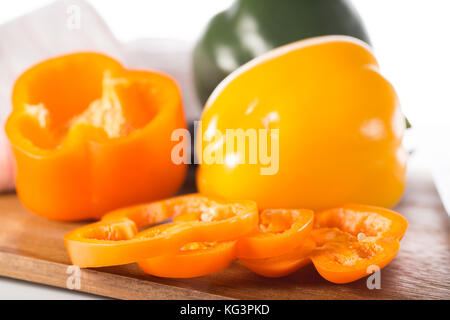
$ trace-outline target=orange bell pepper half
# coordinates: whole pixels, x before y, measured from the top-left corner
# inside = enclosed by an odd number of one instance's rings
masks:
[[[185,244],[193,242],[230,241],[246,235],[257,226],[258,212],[256,203],[252,201],[229,201],[208,198],[197,194],[191,194],[151,203],[120,209],[106,214],[101,221],[81,227],[71,232],[64,237],[66,247],[73,263],[80,267],[98,267],[125,264],[169,254],[176,254]],[[153,227],[137,235],[137,229],[153,224],[162,222],[170,218],[185,220],[180,222]]]
[[[316,229],[311,232],[311,236],[316,243],[318,248],[311,258],[317,271],[327,280],[334,283],[346,283],[354,281],[366,276],[376,270],[384,267],[394,259],[400,247],[400,240],[406,231],[407,227],[407,220],[396,212],[387,209],[369,206],[352,204],[341,207],[330,209],[316,214],[315,221]]]
[[[186,128],[180,91],[175,81],[168,76],[155,72],[125,69],[119,62],[107,56],[96,53],[75,53],[47,60],[32,67],[19,77],[15,84],[12,96],[13,110],[6,123],[6,132],[12,146],[17,166],[16,186],[18,195],[25,206],[33,212],[50,219],[70,221],[100,218],[104,213],[117,208],[139,203],[157,200],[171,195],[177,191],[184,181],[186,170],[186,164],[175,164],[171,159],[172,148],[180,142],[170,140],[173,130]]]
[[[307,237],[300,246],[289,253],[273,257],[261,259],[248,259],[240,258],[239,261],[246,267],[252,271],[262,276],[274,278],[281,277],[288,275],[311,263],[310,255],[312,254],[316,246],[314,241]]]
[[[227,242],[194,242],[188,243],[181,248],[178,253],[171,255],[164,255],[144,260],[138,261],[138,264],[144,272],[158,277],[181,278],[190,278],[203,276],[223,270],[231,264],[235,258],[235,245],[236,241],[231,241]]]
[[[277,256],[287,253],[298,247],[313,228],[313,223],[314,215],[313,211],[304,209],[266,209],[261,212],[258,226],[253,233],[238,240],[236,251],[238,258],[251,259],[259,259]]]

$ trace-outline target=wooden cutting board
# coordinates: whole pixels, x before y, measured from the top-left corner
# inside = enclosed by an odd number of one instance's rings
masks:
[[[381,271],[381,289],[367,289],[366,278],[347,285],[336,285],[323,280],[311,265],[289,276],[277,279],[267,279],[252,273],[236,262],[224,271],[200,278],[183,280],[158,278],[144,274],[135,264],[113,267],[81,270],[80,291],[121,299],[317,299],[450,299],[450,219],[444,210],[434,186],[429,176],[425,174],[416,174],[409,178],[409,184],[403,199],[396,209],[408,218],[409,228],[401,244],[400,252],[392,263]],[[82,224],[50,221],[32,214],[23,207],[15,194],[0,195],[0,275],[48,285],[66,288],[70,261],[63,244],[63,235]],[[194,192],[192,172],[182,192]]]

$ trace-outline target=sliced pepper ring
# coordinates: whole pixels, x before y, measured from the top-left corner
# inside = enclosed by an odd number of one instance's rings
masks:
[[[196,194],[191,194],[151,203],[120,209],[105,215],[101,221],[81,227],[64,236],[65,244],[73,263],[81,267],[94,267],[109,266],[130,263],[170,253],[175,253],[186,243],[197,241],[225,241],[234,240],[251,232],[257,224],[258,212],[256,203],[252,201],[241,201],[233,202],[217,199],[212,199]],[[167,230],[155,227],[149,229],[138,238],[134,238],[139,228],[164,221],[172,217],[184,218],[187,222],[165,225]],[[200,220],[192,218],[200,215]]]
[[[224,241],[234,240],[248,234],[254,230],[258,222],[258,211],[257,204],[253,201],[246,200],[234,201],[229,201],[218,198],[207,197],[197,194],[182,196],[167,200],[166,202],[174,212],[173,221],[177,223],[189,223],[195,232],[195,237],[194,241],[202,242],[215,241],[219,242]]]
[[[251,234],[238,240],[236,251],[238,258],[251,259],[259,259],[277,256],[288,253],[299,246],[312,229],[314,216],[313,211],[304,209],[266,209],[261,211],[259,224],[257,229]]]
[[[405,233],[408,225],[407,220],[399,214],[391,210],[377,207],[355,204],[350,204],[344,206],[330,209],[317,213],[315,217],[315,225],[316,229],[311,232],[311,237],[319,247],[311,258],[318,272],[327,280],[336,283],[348,283],[359,279],[374,271],[373,267],[382,268],[392,261],[399,249],[400,245],[399,241]]]
[[[118,209],[104,215],[101,220],[105,222],[118,220],[119,219],[127,219],[133,221],[138,229],[150,225],[163,222],[164,221],[172,218],[175,212],[165,203],[169,200],[164,200],[146,204],[142,204]]]
[[[241,258],[240,261],[243,265],[252,271],[262,276],[274,278],[286,276],[298,270],[311,262],[310,256],[313,252],[316,246],[314,241],[309,238],[306,238],[301,245],[290,252],[286,254],[269,258],[259,259],[247,259]]]
[[[130,263],[143,259],[169,253],[170,252],[175,253],[180,247],[191,239],[191,233],[188,226],[180,225],[173,225],[169,226],[164,230],[151,228],[147,230],[146,237],[142,237],[138,239],[133,238],[137,233],[136,225],[132,220],[125,218],[108,221],[101,221],[81,227],[65,235],[64,239],[65,245],[73,264],[82,267],[98,267],[118,265]]]
[[[340,234],[343,232],[336,229],[331,229],[326,228],[322,229],[313,230],[312,234],[317,240],[316,232],[326,235],[327,240],[322,240],[323,246],[316,251],[311,257],[312,262],[319,273],[322,277],[331,282],[341,284],[355,281],[366,276],[375,271],[384,267],[392,261],[396,255],[400,247],[399,240],[393,237],[383,238],[378,239],[372,238],[366,238],[358,240],[358,238],[348,234]],[[336,240],[332,239],[336,236]]]
[[[406,232],[408,224],[407,220],[402,216],[394,211],[385,208],[356,204],[350,204],[330,209],[315,214],[315,227],[319,228],[323,227],[334,228],[334,227],[351,234],[355,236],[362,234],[367,237],[385,237],[392,236],[400,240]]]
[[[235,258],[235,245],[236,241],[230,241],[226,242],[193,242],[185,244],[176,254],[164,255],[139,261],[138,264],[143,271],[149,274],[160,277],[179,278],[190,278],[203,276],[223,270],[231,264]]]

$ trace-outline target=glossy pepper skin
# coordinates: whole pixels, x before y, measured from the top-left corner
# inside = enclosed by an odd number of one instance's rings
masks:
[[[322,35],[347,35],[355,37],[369,43],[369,39],[362,23],[357,13],[347,1],[343,0],[238,0],[228,9],[218,14],[212,19],[195,47],[193,58],[195,84],[200,98],[203,104],[216,86],[230,73],[248,61],[274,48],[299,40]]]
[[[405,123],[394,88],[379,72],[377,61],[366,44],[354,38],[343,36],[324,36],[301,41],[278,48],[255,59],[234,72],[219,85],[209,99],[201,117],[202,124],[197,135],[202,147],[197,150],[197,158],[202,159],[208,154],[223,154],[224,161],[202,162],[197,173],[197,185],[200,193],[232,199],[249,199],[257,202],[260,209],[275,208],[293,208],[322,209],[352,202],[387,207],[393,206],[400,198],[404,190],[407,154],[402,145]],[[261,157],[254,165],[249,162],[249,140],[244,153],[226,150],[226,139],[220,139],[220,134],[225,135],[227,129],[240,129],[246,131],[250,129],[278,129],[279,159],[278,169],[271,174],[262,174],[261,169],[270,166],[261,162]],[[247,159],[241,163],[226,159]],[[258,140],[257,149],[262,150]]]
[[[94,53],[76,53],[51,59],[35,65],[20,76],[15,85],[12,96],[13,110],[6,124],[6,131],[13,150],[17,166],[16,189],[23,204],[34,213],[50,219],[72,221],[99,218],[106,212],[119,207],[163,198],[174,194],[184,181],[186,169],[184,164],[176,165],[171,160],[171,150],[178,142],[170,140],[173,129],[186,128],[180,91],[174,80],[160,73],[124,69],[120,63],[105,55]],[[106,73],[120,81],[114,89],[123,111],[127,130],[132,129],[130,133],[117,137],[110,138],[102,128],[83,123],[71,125],[72,119],[84,112],[93,101],[102,97],[102,81]],[[31,113],[30,106],[44,105],[40,116]],[[39,123],[46,114],[50,120],[46,124]]]

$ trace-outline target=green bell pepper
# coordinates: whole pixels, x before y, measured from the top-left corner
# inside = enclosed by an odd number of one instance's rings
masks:
[[[203,104],[216,86],[230,73],[243,64],[259,55],[276,47],[302,39],[316,36],[334,34],[350,35],[369,43],[368,37],[358,14],[346,0],[237,0],[230,8],[213,17],[194,49],[193,56],[194,77],[197,93]]]

